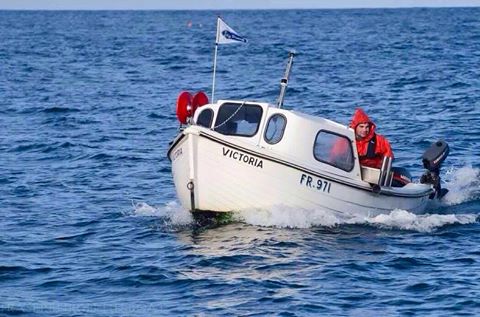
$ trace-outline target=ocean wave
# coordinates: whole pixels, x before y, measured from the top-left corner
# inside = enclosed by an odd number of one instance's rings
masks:
[[[476,223],[480,221],[479,214],[439,214],[435,213],[417,214],[404,210],[396,209],[387,213],[374,215],[351,213],[345,214],[327,210],[314,210],[288,207],[281,204],[268,209],[250,209],[233,212],[230,222],[242,222],[253,226],[298,229],[320,227],[339,227],[343,225],[365,225],[390,230],[402,230],[422,232],[431,232],[448,225],[463,225]],[[162,219],[164,225],[170,228],[195,225],[196,223],[191,213],[179,205],[175,200],[159,207],[154,207],[144,202],[133,203],[133,215],[140,216],[157,217]]]
[[[148,117],[154,119],[170,119],[174,116],[173,115],[169,113],[167,114],[157,113],[153,112],[149,114]]]
[[[0,266],[0,280],[9,280],[21,278],[26,277],[31,277],[37,274],[45,274],[51,272],[53,269],[49,267],[45,267],[31,268],[23,266],[15,265],[11,266],[5,265]]]
[[[50,143],[46,143],[36,142],[38,143],[23,141],[21,145],[17,145],[8,150],[8,152],[19,153],[23,152],[27,152],[36,153],[34,152],[43,153],[49,153],[65,149],[78,148],[76,147],[83,148],[91,148],[91,146],[87,144],[74,143],[73,141],[69,140],[67,141],[55,141]]]
[[[42,111],[45,113],[64,113],[79,112],[80,110],[76,108],[68,107],[56,106],[52,106],[54,107],[48,107],[43,109]]]

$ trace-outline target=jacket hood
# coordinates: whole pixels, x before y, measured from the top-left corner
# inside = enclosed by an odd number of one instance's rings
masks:
[[[352,118],[350,125],[351,128],[355,130],[358,125],[362,123],[369,123],[370,125],[370,130],[369,135],[365,138],[369,140],[373,136],[375,132],[376,126],[370,119],[366,113],[360,108],[357,108]]]

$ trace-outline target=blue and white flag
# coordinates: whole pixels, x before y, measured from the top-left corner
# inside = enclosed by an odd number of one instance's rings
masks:
[[[247,39],[241,36],[230,27],[219,17],[218,16],[217,23],[217,29],[216,44],[221,44],[240,43],[246,43]]]

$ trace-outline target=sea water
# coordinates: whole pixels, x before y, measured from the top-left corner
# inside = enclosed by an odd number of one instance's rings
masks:
[[[251,315],[296,316],[478,316],[480,312],[480,162],[480,8],[408,9],[236,11],[91,11],[1,11],[0,21],[0,316],[163,316],[181,315],[214,316]],[[377,131],[389,138],[396,158],[394,164],[408,168],[417,182],[422,172],[421,154],[434,140],[445,139],[452,149],[443,169],[443,186],[451,190],[441,203],[432,204],[422,216],[396,209],[384,215],[359,215],[354,211],[341,217],[322,210],[288,209],[282,202],[268,210],[245,210],[234,213],[229,223],[211,227],[199,227],[177,200],[166,150],[178,131],[175,110],[176,97],[181,90],[211,92],[214,43],[217,14],[250,42],[244,44],[219,46],[215,95],[221,99],[244,99],[275,102],[289,51],[297,51],[284,107],[348,124],[355,107],[362,107],[377,124]]]

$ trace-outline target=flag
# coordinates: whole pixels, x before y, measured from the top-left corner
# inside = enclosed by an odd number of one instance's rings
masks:
[[[241,36],[230,27],[219,17],[218,16],[217,23],[217,29],[216,44],[220,44],[239,43],[246,43],[247,39]]]

